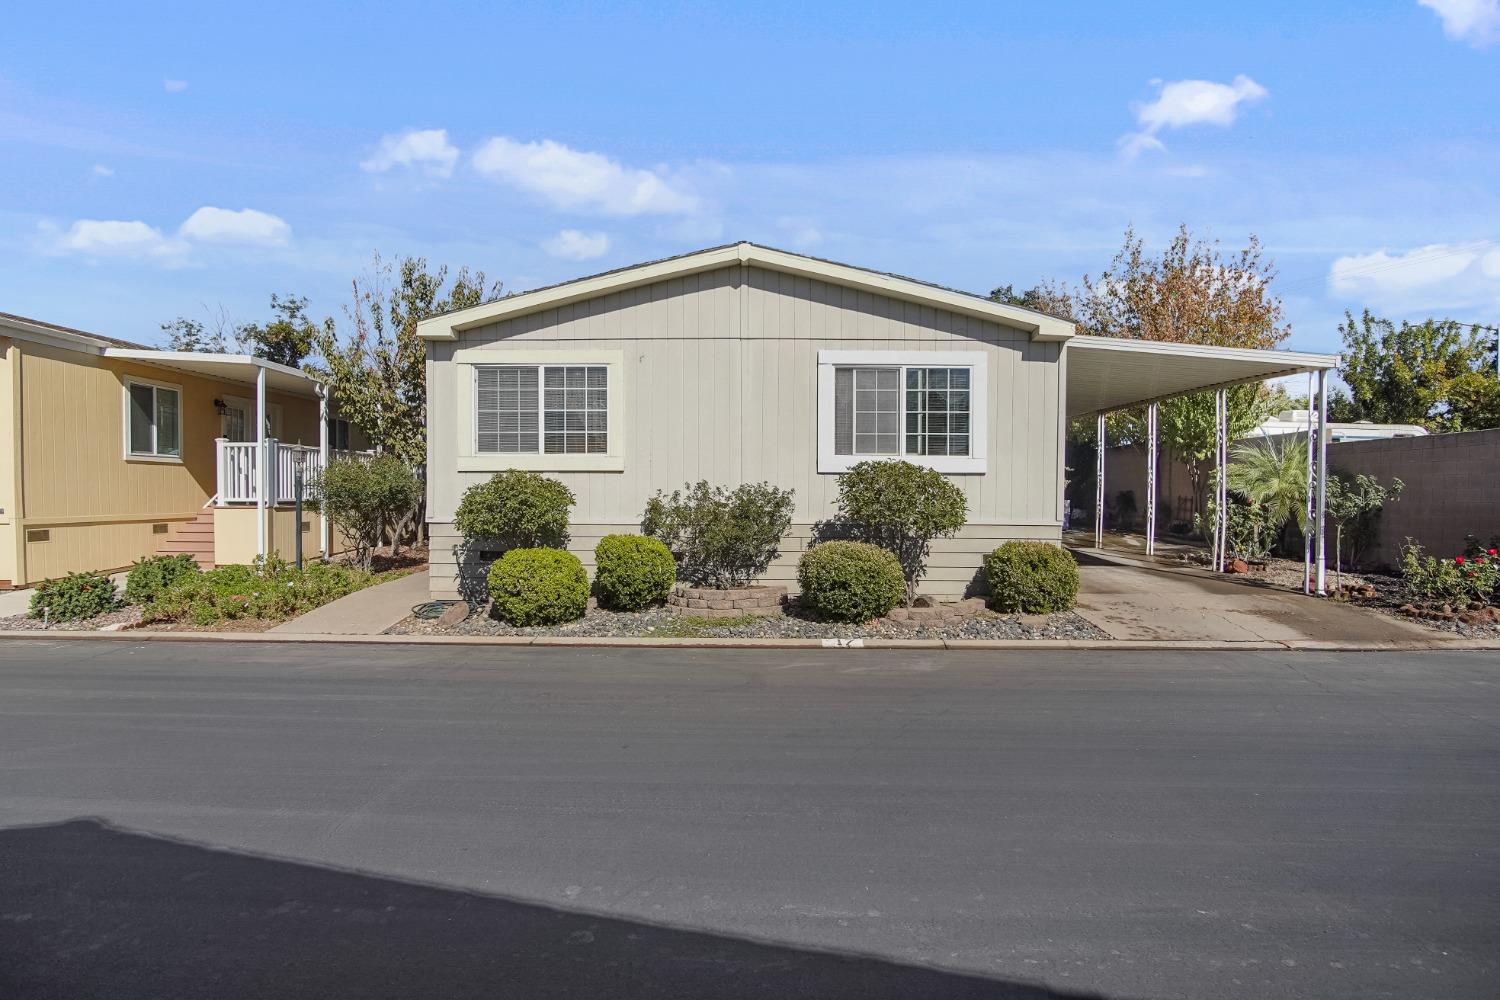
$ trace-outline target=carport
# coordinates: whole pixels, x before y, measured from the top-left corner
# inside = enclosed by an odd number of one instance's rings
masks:
[[[1308,375],[1308,515],[1312,528],[1304,547],[1306,589],[1326,593],[1326,529],[1327,437],[1316,431],[1327,422],[1327,374],[1339,364],[1340,355],[1224,347],[1076,335],[1067,341],[1064,357],[1068,417],[1097,416],[1095,531],[1095,546],[1103,548],[1108,414],[1116,411],[1145,407],[1147,434],[1147,554],[1154,554],[1156,535],[1159,402],[1208,390],[1215,393],[1216,447],[1215,451],[1216,515],[1211,539],[1213,568],[1221,571],[1227,563],[1227,494],[1225,473],[1229,450],[1226,390],[1231,386],[1302,374]]]

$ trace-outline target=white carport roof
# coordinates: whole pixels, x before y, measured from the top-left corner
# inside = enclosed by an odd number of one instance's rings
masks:
[[[1116,410],[1222,386],[1261,381],[1310,371],[1331,370],[1339,364],[1339,355],[1221,347],[1077,335],[1066,341],[1067,412],[1070,417]]]
[[[106,357],[131,360],[207,378],[252,386],[256,385],[258,370],[265,370],[267,388],[289,394],[315,398],[321,380],[306,372],[249,355],[167,351],[146,349],[107,348],[103,353]]]

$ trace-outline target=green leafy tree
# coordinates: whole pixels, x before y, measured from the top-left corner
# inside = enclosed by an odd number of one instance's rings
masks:
[[[400,537],[401,526],[423,502],[424,488],[411,466],[392,455],[378,455],[371,458],[335,459],[308,484],[308,494],[315,508],[320,509],[343,534],[351,547],[351,560],[362,570],[370,570],[373,553],[389,529],[392,535],[394,549]]]
[[[1385,504],[1398,499],[1404,488],[1404,482],[1398,478],[1393,478],[1389,486],[1382,486],[1376,478],[1363,473],[1352,476],[1336,472],[1328,477],[1326,485],[1325,514],[1334,527],[1335,539],[1335,571],[1337,583],[1343,564],[1342,556],[1344,535],[1347,529],[1352,538],[1351,564],[1357,564],[1358,557],[1373,534],[1375,524]]]
[[[236,341],[255,356],[274,363],[294,368],[299,367],[312,351],[320,332],[332,330],[333,321],[326,318],[321,328],[307,316],[308,298],[291,294],[284,297],[271,293],[270,306],[273,318],[265,324],[247,324],[239,326],[234,333]]]
[[[1349,312],[1339,327],[1344,346],[1339,375],[1347,389],[1338,391],[1330,403],[1331,420],[1418,424],[1436,431],[1472,430],[1500,426],[1500,376],[1496,376],[1494,356],[1495,327],[1461,324],[1451,320],[1428,319],[1420,323],[1395,323],[1365,310],[1358,320]]]
[[[228,345],[222,327],[216,327],[210,331],[203,322],[180,316],[174,320],[160,325],[161,330],[167,335],[167,350],[175,351],[224,354],[228,352]]]
[[[909,608],[916,597],[916,585],[925,572],[932,538],[953,536],[966,523],[967,505],[963,491],[933,470],[900,460],[874,460],[859,462],[839,478],[839,495],[836,503],[841,517],[857,540],[873,543],[892,552],[901,564],[906,587],[906,604]]]
[[[314,344],[326,362],[336,408],[379,446],[413,464],[426,463],[426,425],[425,344],[416,337],[417,324],[427,317],[478,305],[501,297],[500,282],[488,282],[484,273],[460,268],[449,282],[447,266],[431,271],[425,258],[407,256],[390,263],[376,254],[369,271],[352,282],[352,302],[344,309],[348,328],[342,332],[330,323],[315,331]]]

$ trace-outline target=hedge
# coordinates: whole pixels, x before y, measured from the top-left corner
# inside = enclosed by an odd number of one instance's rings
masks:
[[[873,544],[842,540],[823,542],[808,550],[799,561],[798,573],[802,604],[821,618],[846,622],[864,622],[883,616],[905,599],[906,587],[901,563],[894,554]]]
[[[586,611],[589,586],[586,572],[578,558],[565,550],[546,548],[510,549],[492,564],[486,581],[497,614],[508,623],[517,626],[556,625],[579,618]]]
[[[635,611],[662,600],[669,594],[676,578],[676,565],[672,554],[662,542],[656,539],[637,535],[610,535],[602,538],[595,548],[596,568],[594,586],[600,603],[616,610]]]
[[[1075,605],[1079,584],[1079,576],[1076,562],[1071,554],[1057,544],[1034,541],[1013,541],[1004,543],[985,557],[984,571],[990,592],[990,604],[997,611],[1043,614],[1068,610]]]

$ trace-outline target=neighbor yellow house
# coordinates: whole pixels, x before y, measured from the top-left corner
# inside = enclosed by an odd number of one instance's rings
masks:
[[[335,548],[324,520],[305,511],[299,526],[294,509],[295,472],[311,477],[336,452],[364,447],[356,429],[329,416],[326,387],[311,374],[245,355],[165,351],[0,312],[0,586],[23,587],[76,570],[119,570],[141,557],[159,553],[190,553],[202,566],[248,562],[264,551],[292,558],[299,529],[308,558]]]

